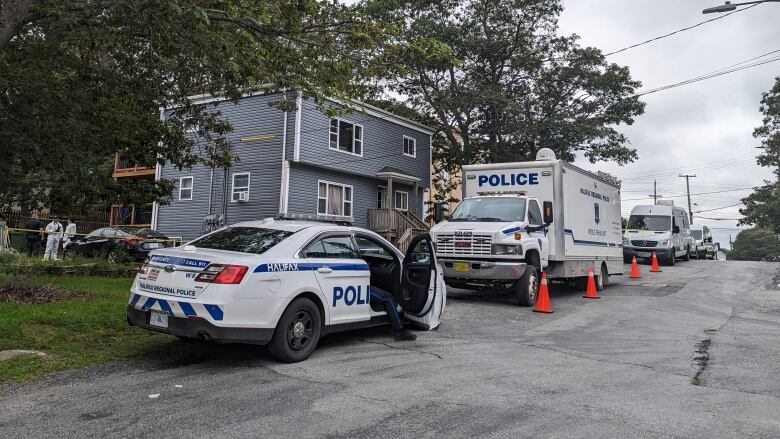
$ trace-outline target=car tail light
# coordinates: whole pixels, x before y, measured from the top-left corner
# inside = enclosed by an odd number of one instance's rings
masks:
[[[147,274],[149,259],[150,258],[146,258],[139,268],[138,271],[138,273],[143,274]]]
[[[210,264],[200,273],[196,276],[195,281],[222,284],[239,284],[248,270],[248,267],[236,265]]]
[[[136,239],[132,238],[128,239],[127,238],[126,242],[128,246],[133,246],[133,247],[137,246],[138,243]]]

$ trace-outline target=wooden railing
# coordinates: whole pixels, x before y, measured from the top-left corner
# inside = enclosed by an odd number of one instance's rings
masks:
[[[137,176],[153,176],[155,173],[155,167],[150,167],[140,166],[125,158],[118,152],[115,154],[113,178],[117,178]]]
[[[412,212],[393,209],[368,209],[368,228],[378,233],[394,243],[401,243],[401,237],[404,237],[407,231],[427,231],[427,225]]]
[[[117,226],[146,227],[151,227],[152,213],[152,205],[149,204],[145,206],[136,208],[134,205],[129,206],[115,205],[111,205],[110,220],[110,226]]]

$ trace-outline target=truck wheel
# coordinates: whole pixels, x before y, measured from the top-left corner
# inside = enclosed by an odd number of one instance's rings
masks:
[[[539,276],[537,267],[533,265],[528,265],[526,268],[524,273],[518,281],[513,287],[513,292],[516,298],[518,305],[526,307],[535,305],[539,286]]]
[[[321,315],[318,307],[309,298],[297,298],[289,305],[278,322],[273,336],[268,346],[269,353],[276,360],[290,363],[305,360],[313,351],[316,347],[321,334]]]
[[[597,276],[595,278],[596,287],[597,291],[602,291],[605,287],[609,285],[609,277],[607,268],[606,264],[602,264],[600,270],[600,274]]]

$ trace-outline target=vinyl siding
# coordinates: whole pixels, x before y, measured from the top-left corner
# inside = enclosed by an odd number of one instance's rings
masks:
[[[375,177],[377,172],[385,166],[396,168],[420,179],[419,186],[428,187],[431,179],[430,158],[430,135],[398,124],[392,121],[358,111],[341,117],[342,120],[358,124],[363,126],[363,153],[362,157],[329,148],[329,140],[330,118],[316,109],[315,102],[304,99],[301,124],[301,141],[300,162],[328,166],[336,166],[341,170],[368,177]],[[403,155],[403,139],[404,135],[416,139],[417,154],[415,158]],[[338,107],[335,103],[329,101],[330,105]]]
[[[317,215],[318,191],[318,182],[322,180],[340,184],[353,186],[353,226],[367,227],[368,209],[377,208],[377,193],[379,186],[385,186],[386,182],[382,180],[305,165],[295,163],[291,168],[289,210],[289,214],[304,214]],[[405,191],[409,193],[409,209],[420,217],[422,213],[421,202],[422,187],[418,188],[418,194],[415,198],[413,187],[394,183],[394,190]]]
[[[220,111],[221,117],[233,125],[233,131],[226,136],[238,160],[227,170],[215,169],[212,205],[212,213],[222,213],[223,200],[227,199],[226,224],[274,216],[278,213],[281,178],[283,123],[285,113],[268,105],[269,101],[281,99],[281,94],[245,97],[236,104],[231,101],[222,101],[215,106],[208,104],[209,111]],[[193,200],[179,202],[177,186],[171,205],[159,207],[157,229],[165,234],[192,239],[205,232],[203,221],[209,210],[208,201],[210,167],[199,166],[189,169],[179,170],[169,164],[162,168],[161,179],[174,179],[178,185],[179,176],[194,176]],[[249,201],[244,203],[230,202],[233,173],[250,172]],[[267,140],[241,141],[241,137],[275,136]]]

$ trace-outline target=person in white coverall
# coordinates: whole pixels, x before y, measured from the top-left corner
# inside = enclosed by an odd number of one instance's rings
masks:
[[[63,242],[63,249],[67,248],[68,245],[77,232],[77,226],[73,217],[68,218],[68,223],[66,227]]]
[[[62,238],[63,230],[63,226],[56,217],[46,226],[45,231],[48,235],[44,257],[44,260],[58,260],[59,246]]]

